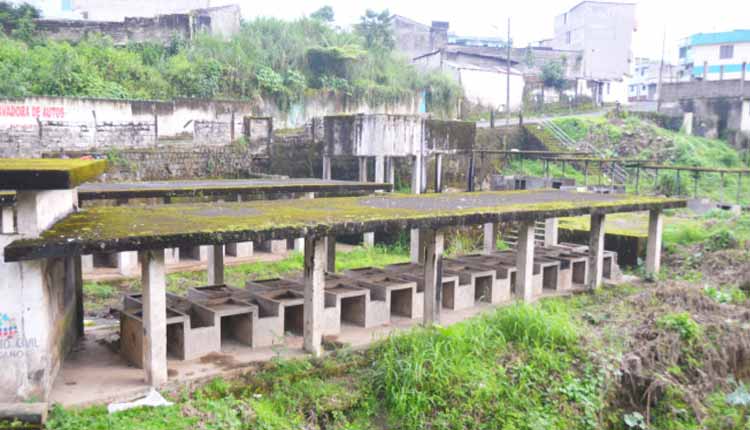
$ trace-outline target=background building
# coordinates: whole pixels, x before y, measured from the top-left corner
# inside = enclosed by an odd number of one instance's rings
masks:
[[[739,79],[743,76],[742,72],[744,67],[746,77],[750,68],[750,30],[736,30],[727,32],[709,33],[698,33],[684,39],[680,42],[679,53],[680,76],[682,80],[704,79],[709,80],[722,80]]]
[[[184,13],[197,9],[205,9],[210,7],[210,0],[14,0],[13,3],[28,3],[41,10],[43,18],[52,19],[79,19],[101,21],[122,21],[127,17],[150,17],[161,15]]]
[[[659,70],[661,65],[661,61],[644,58],[636,58],[635,60],[632,74],[628,84],[628,98],[630,102],[639,101],[654,101],[658,99]],[[662,80],[663,84],[675,82],[678,78],[678,68],[672,64],[666,63],[663,65]]]

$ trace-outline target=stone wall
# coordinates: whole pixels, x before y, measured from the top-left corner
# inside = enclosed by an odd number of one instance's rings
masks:
[[[732,80],[725,80],[723,81],[695,81],[663,84],[662,93],[662,102],[676,102],[684,99],[728,97],[738,98],[743,97],[750,98],[750,81]]]

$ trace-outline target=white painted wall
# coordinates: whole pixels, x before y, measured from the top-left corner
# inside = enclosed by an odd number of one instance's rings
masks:
[[[743,43],[733,43],[734,49],[733,57],[728,59],[720,59],[720,53],[721,45],[700,45],[692,47],[693,63],[695,67],[702,67],[707,62],[709,66],[708,80],[719,80],[721,75],[717,71],[711,70],[713,66],[720,66],[741,65],[743,62],[750,63],[750,41]],[[725,70],[723,76],[723,80],[737,79],[741,79],[741,71],[735,71],[733,72]],[[746,79],[750,78],[750,73],[746,73]]]
[[[501,110],[505,110],[507,99],[507,73],[484,70],[466,69],[459,69],[460,81],[462,85],[467,99],[474,103],[478,103],[487,106],[494,106]],[[522,104],[524,85],[524,78],[517,72],[512,71],[510,77],[510,104],[511,110],[516,110],[520,108]]]

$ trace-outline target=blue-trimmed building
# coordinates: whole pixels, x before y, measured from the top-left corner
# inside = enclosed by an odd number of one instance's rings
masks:
[[[726,80],[741,79],[744,75],[746,79],[750,78],[750,29],[713,33],[698,33],[683,39],[680,44],[679,55],[679,63],[681,67],[682,80]]]

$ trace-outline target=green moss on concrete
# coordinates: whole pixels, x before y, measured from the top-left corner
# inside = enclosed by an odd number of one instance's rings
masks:
[[[74,188],[85,182],[95,179],[106,171],[107,165],[106,160],[55,159],[0,159],[0,186],[7,189],[65,189]]]

